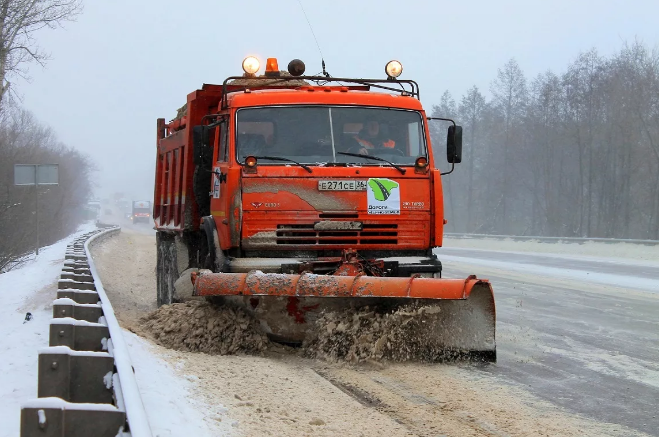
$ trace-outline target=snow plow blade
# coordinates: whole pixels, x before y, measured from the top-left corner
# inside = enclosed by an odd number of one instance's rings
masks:
[[[423,310],[414,313],[415,323],[423,326],[423,332],[419,334],[428,338],[430,346],[460,355],[466,355],[489,361],[496,361],[495,326],[495,306],[493,292],[489,281],[470,276],[465,279],[443,279],[416,277],[338,276],[306,273],[300,274],[279,274],[254,271],[247,273],[214,273],[202,270],[192,276],[195,296],[222,297],[222,303],[239,305],[254,314],[272,340],[288,343],[302,343],[309,328],[324,310],[338,312],[366,307],[389,313],[412,305]]]

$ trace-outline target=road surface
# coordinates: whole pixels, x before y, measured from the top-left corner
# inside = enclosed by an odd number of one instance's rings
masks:
[[[562,259],[549,255],[520,255],[453,248],[440,250],[446,277],[462,277],[472,273],[493,281],[497,306],[497,336],[499,360],[495,365],[394,363],[371,362],[355,365],[306,359],[285,348],[275,348],[261,356],[219,356],[160,349],[163,357],[186,379],[197,382],[195,395],[216,419],[235,424],[236,435],[451,436],[526,436],[530,435],[595,436],[659,435],[656,406],[659,399],[658,346],[659,294],[641,287],[658,279],[651,263],[629,260],[631,270],[609,260]],[[155,239],[153,233],[127,226],[123,233],[92,250],[102,279],[124,326],[132,329],[139,325],[137,318],[155,307]],[[615,285],[607,285],[587,278],[591,275],[610,274]],[[620,288],[616,282],[628,275],[636,279],[634,288]]]
[[[528,387],[532,393],[550,402],[598,421],[615,423],[654,435],[659,435],[659,305],[659,265],[635,260],[618,261],[607,258],[581,258],[568,255],[501,252],[462,248],[445,248],[436,250],[443,262],[446,276],[461,277],[470,272],[489,279],[494,285],[497,308],[497,333],[498,363],[482,371]]]

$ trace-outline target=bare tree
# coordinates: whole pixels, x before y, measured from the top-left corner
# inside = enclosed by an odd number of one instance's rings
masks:
[[[94,166],[87,156],[60,143],[55,135],[53,130],[41,124],[28,111],[12,109],[0,115],[0,227],[3,231],[0,240],[0,273],[14,267],[34,249],[35,240],[33,234],[37,218],[35,211],[35,194],[39,199],[39,213],[40,243],[47,246],[73,232],[84,219],[83,209],[91,196]],[[28,163],[45,164],[54,162],[59,163],[59,185],[44,187],[17,187],[13,185],[13,166],[17,163]]]
[[[451,214],[465,231],[525,235],[569,236],[659,239],[659,48],[651,49],[636,41],[609,57],[600,56],[593,50],[578,55],[560,75],[547,71],[528,83],[513,60],[501,68],[492,84],[492,99],[488,101],[474,89],[468,91],[459,101],[457,121],[465,126],[465,168],[452,174],[445,184],[459,186],[464,194],[447,199]],[[434,109],[450,112],[446,93]]]
[[[465,150],[463,154],[467,162],[468,168],[467,199],[467,210],[466,229],[471,232],[475,228],[473,212],[473,206],[475,202],[474,195],[474,170],[477,164],[477,157],[479,156],[476,150],[479,147],[480,133],[482,129],[481,124],[486,103],[485,98],[480,92],[478,88],[474,85],[462,99],[459,108],[460,116],[463,120],[467,134],[465,144]]]
[[[527,96],[527,89],[525,76],[515,59],[510,59],[503,67],[498,70],[497,77],[491,84],[491,90],[493,97],[493,104],[503,117],[504,124],[503,141],[503,154],[504,166],[510,166],[503,171],[503,190],[500,194],[501,198],[503,227],[504,232],[509,232],[509,227],[512,222],[509,205],[515,193],[512,184],[513,176],[511,172],[515,167],[513,151],[521,146],[518,142],[519,136],[514,134],[518,129],[525,111]]]
[[[0,107],[5,100],[10,87],[9,79],[13,76],[25,77],[27,63],[36,62],[42,65],[48,60],[48,55],[39,48],[35,39],[35,32],[45,28],[55,28],[61,26],[63,22],[73,20],[82,11],[82,0],[0,0]]]
[[[440,104],[432,106],[432,117],[453,118],[457,113],[455,100],[447,89],[441,96]],[[444,179],[445,195],[445,216],[448,216],[448,221],[452,227],[457,224],[455,212],[456,208],[453,195],[452,184],[456,177]],[[436,161],[445,155],[445,131],[442,124],[436,122],[431,124],[432,132],[434,137],[433,144],[433,151]],[[454,232],[460,229],[453,228]]]

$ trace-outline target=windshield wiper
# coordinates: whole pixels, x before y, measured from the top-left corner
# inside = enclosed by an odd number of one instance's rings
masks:
[[[376,160],[388,163],[390,165],[395,168],[403,174],[407,171],[403,168],[387,160],[380,157],[368,155],[364,155],[356,153],[344,152],[335,152],[338,154],[343,155],[363,158]]]
[[[263,156],[253,156],[257,159],[265,159],[279,161],[283,161],[290,162],[294,163],[303,168],[310,173],[312,173],[312,169],[308,166],[288,158],[281,157]]]

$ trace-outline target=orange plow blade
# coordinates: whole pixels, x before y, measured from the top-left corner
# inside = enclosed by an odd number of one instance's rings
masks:
[[[427,339],[429,347],[465,354],[474,355],[492,362],[496,359],[494,295],[489,281],[470,276],[465,279],[442,279],[415,277],[339,276],[304,273],[299,275],[267,273],[252,271],[248,273],[214,273],[203,270],[193,275],[194,295],[222,297],[223,303],[239,305],[253,313],[273,340],[291,343],[303,342],[310,324],[314,324],[323,312],[331,311],[338,312],[367,307],[386,312],[402,311],[414,318],[414,324],[424,331],[417,334]],[[410,307],[424,310],[411,312]]]

